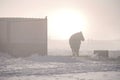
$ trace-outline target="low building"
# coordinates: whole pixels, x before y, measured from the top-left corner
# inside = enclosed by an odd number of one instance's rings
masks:
[[[109,53],[109,58],[114,58],[115,59],[120,58],[120,50],[110,50]]]
[[[109,58],[109,51],[107,50],[94,50],[94,53],[95,57],[100,58],[98,59]]]
[[[24,56],[28,56],[32,54],[37,53],[42,56],[47,55],[47,17],[45,18],[0,18],[0,52],[8,53],[9,54],[16,57]]]

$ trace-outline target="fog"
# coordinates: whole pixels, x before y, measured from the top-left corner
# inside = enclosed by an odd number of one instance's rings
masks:
[[[83,30],[84,35],[86,39],[101,40],[113,40],[120,39],[120,35],[119,37],[120,31],[120,15],[119,17],[120,11],[120,1],[118,0],[59,0],[23,0],[0,0],[0,17],[25,17],[40,18],[46,16],[48,16],[48,23],[49,23],[51,15],[53,15],[58,9],[58,11],[61,9],[68,9],[75,10],[82,14],[86,17],[87,21],[87,24],[83,27],[85,27],[85,30]],[[53,27],[48,24],[48,37],[51,39],[55,39],[54,34],[49,34],[56,29],[58,28],[52,29],[50,28]],[[70,28],[67,25],[68,29]],[[61,31],[60,31],[61,33],[63,32]]]

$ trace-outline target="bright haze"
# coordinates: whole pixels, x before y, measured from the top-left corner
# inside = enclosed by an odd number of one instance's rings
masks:
[[[48,35],[49,39],[62,40],[67,40],[70,36],[71,35],[76,32],[82,31],[86,39],[103,40],[120,40],[120,0],[0,0],[0,17],[22,17],[39,18],[43,17],[48,16]]]

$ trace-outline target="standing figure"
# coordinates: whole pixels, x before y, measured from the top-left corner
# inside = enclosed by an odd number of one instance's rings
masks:
[[[79,32],[74,34],[70,37],[69,41],[70,47],[72,51],[74,57],[75,56],[79,56],[79,51],[81,43],[81,41],[84,41],[85,40],[83,35],[82,32]]]

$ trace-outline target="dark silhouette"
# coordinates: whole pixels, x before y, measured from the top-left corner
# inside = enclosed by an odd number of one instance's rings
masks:
[[[81,41],[84,41],[85,40],[83,35],[82,32],[79,32],[74,34],[70,37],[69,41],[70,47],[72,51],[74,57],[75,56],[79,56],[79,52]]]

